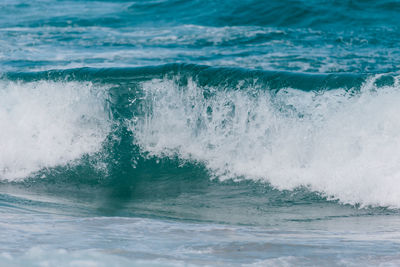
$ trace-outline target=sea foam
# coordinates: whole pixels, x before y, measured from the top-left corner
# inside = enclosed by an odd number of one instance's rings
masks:
[[[159,79],[143,83],[142,87],[149,103],[143,118],[132,123],[132,129],[138,143],[144,151],[155,156],[178,156],[184,159],[202,162],[220,179],[249,179],[267,182],[279,189],[292,189],[302,186],[321,193],[331,199],[337,199],[343,203],[378,206],[400,207],[400,196],[397,191],[400,181],[400,93],[398,77],[391,86],[376,87],[376,81],[379,75],[366,80],[359,90],[347,90],[341,89],[304,92],[291,88],[284,88],[275,93],[264,88],[232,88],[222,89],[201,87],[189,79],[187,86],[179,86],[177,82],[170,79]]]
[[[99,149],[109,129],[109,124],[104,103],[104,90],[97,88],[90,83],[41,81],[25,83],[21,82],[1,81],[0,86],[0,180],[20,180],[41,169],[65,164],[79,158],[83,155],[95,152]]]

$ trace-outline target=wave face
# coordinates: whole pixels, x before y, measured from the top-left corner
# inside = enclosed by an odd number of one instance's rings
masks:
[[[397,118],[400,96],[398,75],[318,75],[257,71],[189,65],[164,65],[166,66],[131,69],[82,69],[33,73],[7,73],[1,83],[1,127],[7,129],[0,137],[2,150],[0,158],[1,179],[11,181],[31,180],[74,179],[83,184],[92,183],[105,186],[118,185],[119,194],[134,180],[160,176],[163,171],[178,170],[187,163],[185,175],[196,177],[194,173],[221,181],[229,180],[262,182],[280,190],[297,190],[302,187],[311,192],[316,192],[328,199],[336,199],[343,203],[365,206],[400,207],[400,199],[396,187],[400,169],[398,165],[399,133],[400,125]],[[169,183],[175,183],[174,179],[169,179]]]

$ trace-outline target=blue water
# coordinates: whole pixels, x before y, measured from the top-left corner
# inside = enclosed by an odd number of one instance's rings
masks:
[[[237,1],[157,0],[151,1],[1,0],[0,8],[0,266],[369,266],[396,266],[400,264],[400,119],[400,74],[398,70],[400,63],[400,1],[263,1],[247,0]]]

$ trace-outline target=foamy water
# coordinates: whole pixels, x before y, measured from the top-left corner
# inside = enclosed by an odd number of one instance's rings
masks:
[[[2,81],[0,85],[0,132],[0,179],[14,181],[26,178],[31,174],[44,168],[53,167],[66,164],[78,159],[85,154],[90,154],[98,151],[109,130],[108,114],[105,105],[104,89],[94,87],[91,83],[42,81],[29,83]]]
[[[143,84],[143,89],[147,94],[151,105],[144,119],[134,124],[133,130],[142,148],[154,155],[175,155],[187,159],[205,162],[218,179],[246,179],[259,180],[270,183],[277,188],[291,190],[300,186],[304,186],[345,203],[367,205],[400,207],[400,196],[397,189],[400,173],[400,156],[398,152],[400,148],[400,128],[399,113],[400,89],[397,78],[394,85],[378,88],[374,83],[378,76],[366,80],[359,92],[346,91],[342,89],[306,92],[290,88],[281,89],[275,96],[271,96],[270,88],[249,88],[242,90],[207,88],[216,93],[206,100],[203,93],[205,89],[192,82],[186,87],[181,87],[171,80],[154,80]]]

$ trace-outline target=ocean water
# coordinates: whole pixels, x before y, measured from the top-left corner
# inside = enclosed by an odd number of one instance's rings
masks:
[[[0,266],[400,266],[400,60],[400,2],[393,0],[371,1],[263,0],[144,0],[140,1],[106,0],[0,0]]]

